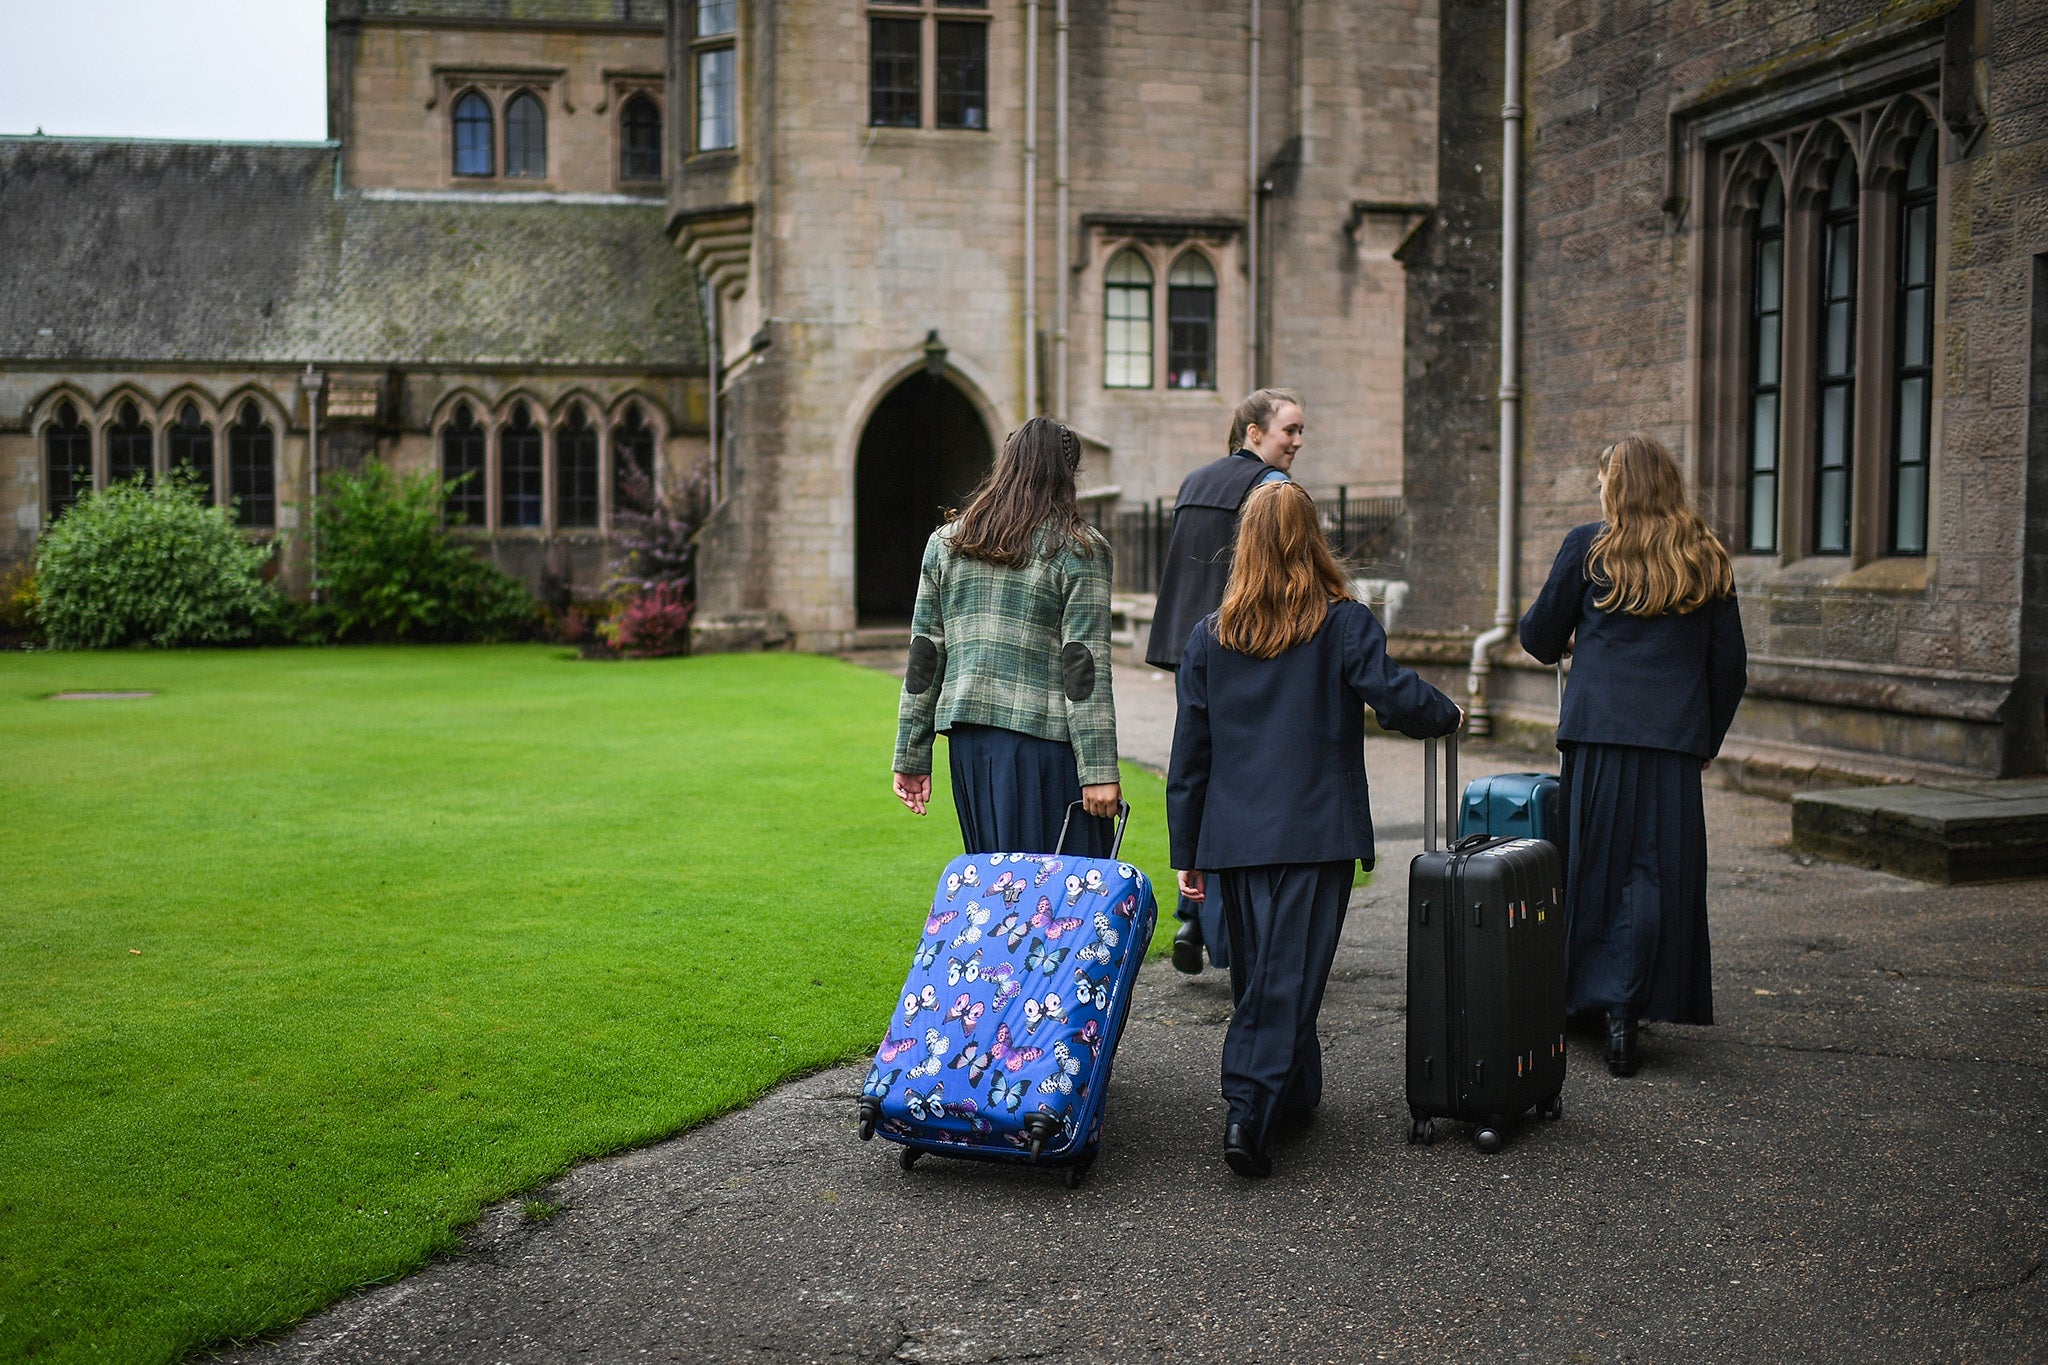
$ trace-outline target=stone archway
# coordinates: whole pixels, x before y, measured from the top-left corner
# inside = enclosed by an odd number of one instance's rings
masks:
[[[856,532],[855,555],[856,608],[860,625],[905,624],[911,617],[922,553],[930,532],[941,524],[946,509],[959,507],[992,465],[994,443],[973,401],[948,379],[920,371],[904,379],[879,402],[863,430],[856,455]]]

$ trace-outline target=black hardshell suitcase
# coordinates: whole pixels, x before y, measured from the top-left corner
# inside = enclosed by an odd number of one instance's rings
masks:
[[[1546,841],[1472,836],[1437,849],[1436,745],[1430,740],[1425,751],[1425,851],[1411,863],[1408,944],[1407,1081],[1411,1142],[1432,1142],[1436,1117],[1474,1123],[1476,1145],[1484,1152],[1498,1151],[1505,1127],[1533,1107],[1552,1119],[1562,1116],[1561,1091],[1565,1076],[1565,932],[1560,855]],[[1457,828],[1456,736],[1448,745],[1446,830]]]

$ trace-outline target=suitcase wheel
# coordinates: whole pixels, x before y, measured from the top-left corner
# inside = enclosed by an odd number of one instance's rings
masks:
[[[1474,1132],[1474,1144],[1481,1152],[1489,1154],[1498,1152],[1502,1146],[1502,1136],[1500,1131],[1490,1124],[1482,1124]]]
[[[1539,1111],[1542,1117],[1548,1120],[1556,1120],[1561,1119],[1563,1112],[1561,1093],[1553,1095],[1539,1105]]]
[[[921,1150],[905,1146],[900,1150],[898,1159],[901,1169],[908,1171],[914,1167],[924,1154]]]
[[[1085,1179],[1094,1162],[1094,1156],[1090,1155],[1079,1160],[1068,1166],[1065,1173],[1065,1182],[1068,1189],[1078,1189]]]
[[[873,1119],[865,1114],[860,1118],[858,1133],[861,1141],[868,1141],[872,1139],[875,1129]]]
[[[1432,1120],[1427,1118],[1412,1118],[1407,1140],[1410,1145],[1428,1145],[1434,1142],[1434,1128]]]

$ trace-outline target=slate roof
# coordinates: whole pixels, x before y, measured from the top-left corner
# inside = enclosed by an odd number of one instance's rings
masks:
[[[596,23],[624,23],[660,26],[665,22],[666,0],[341,0],[330,8],[335,17],[399,18],[412,17],[443,20]]]
[[[704,342],[695,276],[665,236],[663,204],[607,201],[493,202],[484,196],[335,195],[337,150],[329,144],[195,143],[0,136],[0,361],[427,364],[505,364],[536,368],[603,366],[702,371]]]

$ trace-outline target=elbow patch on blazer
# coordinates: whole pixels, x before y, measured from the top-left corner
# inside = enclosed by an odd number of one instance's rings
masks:
[[[1093,693],[1095,681],[1095,666],[1092,653],[1084,643],[1070,641],[1063,648],[1061,656],[1065,696],[1072,702],[1086,701]]]
[[[931,687],[937,671],[939,655],[936,644],[928,637],[918,635],[913,638],[909,650],[905,684],[906,691],[913,696],[921,695]]]

